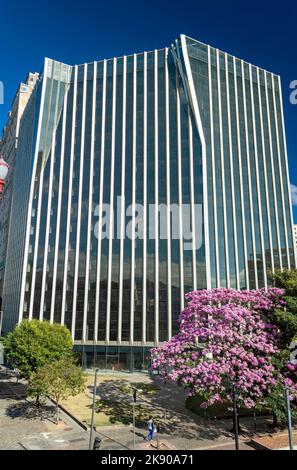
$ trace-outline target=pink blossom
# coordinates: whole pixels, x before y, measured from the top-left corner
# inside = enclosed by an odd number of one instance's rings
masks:
[[[180,329],[178,334],[169,341],[152,350],[152,369],[158,369],[163,377],[183,385],[188,396],[198,395],[205,399],[201,407],[207,407],[217,402],[231,400],[231,382],[236,383],[240,404],[250,408],[254,406],[260,398],[268,394],[279,378],[272,362],[273,357],[278,353],[278,333],[275,327],[265,320],[269,313],[276,308],[283,308],[285,302],[281,299],[285,292],[280,289],[275,289],[247,291],[238,291],[222,288],[209,291],[195,291],[186,295],[187,304],[185,309],[181,312],[179,320]]]

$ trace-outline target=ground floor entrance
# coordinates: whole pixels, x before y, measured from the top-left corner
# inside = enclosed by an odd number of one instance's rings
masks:
[[[81,365],[83,369],[90,369],[97,368],[108,371],[139,372],[148,372],[151,362],[150,347],[121,346],[75,345],[75,350],[78,354]]]

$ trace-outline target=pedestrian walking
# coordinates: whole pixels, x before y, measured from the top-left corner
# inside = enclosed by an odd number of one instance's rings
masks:
[[[148,433],[146,439],[148,441],[149,441],[153,440],[155,431],[155,425],[153,417],[151,417],[148,422],[147,425],[148,429]]]

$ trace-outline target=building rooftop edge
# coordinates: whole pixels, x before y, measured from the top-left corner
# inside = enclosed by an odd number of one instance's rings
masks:
[[[166,46],[161,48],[145,51],[131,53],[118,56],[114,56],[97,60],[76,64],[71,65],[64,62],[49,57],[45,57],[45,61],[47,59],[62,63],[63,65],[67,65],[73,68],[92,64],[96,62],[101,62],[108,61],[116,59],[120,59],[124,57],[131,57],[135,55],[140,55],[146,53],[151,53],[155,51],[159,51],[169,49],[172,45]],[[222,50],[214,46],[205,43],[197,39],[191,37],[185,34],[178,35],[178,40],[182,35],[189,39],[218,51],[229,56],[234,57],[238,60],[242,61],[242,62],[250,65],[277,77],[280,77],[280,74],[276,73],[247,61],[248,60],[241,59],[235,55],[228,52]]]

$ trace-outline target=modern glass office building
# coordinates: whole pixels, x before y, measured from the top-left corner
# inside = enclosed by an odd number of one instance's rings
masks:
[[[184,296],[188,291],[217,287],[248,289],[267,286],[267,271],[279,268],[289,269],[296,266],[282,98],[280,77],[190,38],[182,35],[171,47],[77,66],[70,66],[48,59],[22,119],[15,177],[12,213],[3,295],[4,331],[8,330],[24,318],[38,318],[68,325],[77,346],[83,346],[89,357],[116,368],[142,368],[148,348],[170,338],[177,330],[177,318],[185,303]]]

